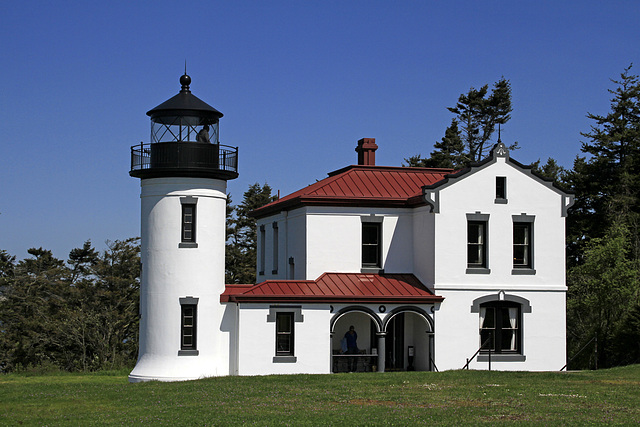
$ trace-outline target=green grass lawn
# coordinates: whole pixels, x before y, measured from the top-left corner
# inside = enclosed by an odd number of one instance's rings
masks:
[[[129,384],[125,372],[85,374],[29,375],[22,374],[0,375],[0,425],[126,425],[135,424],[162,425],[217,425],[240,424],[273,425],[352,425],[474,424],[504,422],[540,424],[640,423],[640,364],[611,370],[558,373],[490,372],[486,371],[411,372],[214,378],[180,383],[147,383]]]

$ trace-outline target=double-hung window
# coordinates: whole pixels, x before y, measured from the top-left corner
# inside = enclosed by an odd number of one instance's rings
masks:
[[[472,214],[467,214],[467,274],[486,274],[490,273],[488,266],[488,223],[489,215],[478,213]]]
[[[275,355],[273,358],[273,363],[297,363],[297,358],[295,355],[295,324],[303,322],[304,318],[301,306],[274,305],[269,307],[269,313],[267,317],[267,322],[271,322],[275,323]]]
[[[513,267],[512,274],[535,274],[533,259],[533,228],[535,217],[530,215],[523,214],[521,215],[513,215]]]
[[[383,217],[379,216],[372,216],[368,217],[361,217],[362,227],[362,240],[361,244],[362,252],[362,272],[381,272],[382,268],[382,223]]]
[[[276,356],[294,356],[294,312],[278,312],[276,315]]]

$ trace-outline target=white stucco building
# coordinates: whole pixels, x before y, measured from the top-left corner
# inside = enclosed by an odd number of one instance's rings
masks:
[[[153,126],[175,126],[175,116],[191,116],[193,135],[204,124],[215,124],[211,143],[219,157],[207,163],[180,161],[173,168],[158,162],[163,141],[151,141],[149,165],[132,168],[132,175],[142,178],[142,241],[141,344],[139,360],[130,380],[179,380],[218,375],[246,375],[341,372],[351,368],[360,371],[460,369],[466,365],[475,369],[532,370],[559,370],[566,361],[565,292],[565,218],[574,198],[511,158],[505,145],[498,143],[482,163],[461,171],[375,166],[375,139],[358,140],[358,164],[330,173],[328,177],[254,211],[258,226],[257,275],[259,284],[224,285],[224,204],[227,180],[237,176],[235,162],[229,167],[228,157],[238,153],[224,151],[217,140],[217,124],[222,114],[211,107],[199,109],[181,107],[160,108],[171,100],[149,112]],[[345,355],[343,338],[351,325],[357,333],[357,353],[350,347]],[[204,147],[181,139],[163,143],[169,148]]]

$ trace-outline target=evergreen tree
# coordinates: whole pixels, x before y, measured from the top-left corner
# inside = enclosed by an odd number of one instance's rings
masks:
[[[271,194],[272,190],[268,184],[260,185],[256,182],[244,193],[242,203],[233,208],[233,215],[229,221],[226,259],[226,283],[256,284],[256,257],[257,239],[256,220],[249,215],[252,211],[269,203],[277,198]]]
[[[467,94],[461,94],[455,107],[447,107],[455,115],[442,140],[434,145],[434,150],[429,158],[423,158],[419,155],[404,160],[409,167],[441,167],[458,169],[469,166],[484,159],[492,148],[491,139],[498,125],[505,124],[510,118],[510,112],[512,111],[510,82],[503,77],[494,86],[490,94],[488,85],[484,85],[479,89],[471,88]],[[515,143],[508,148],[517,149],[517,143]]]
[[[640,308],[639,290],[640,286],[640,237],[638,227],[640,216],[640,82],[629,66],[622,72],[619,80],[611,80],[618,86],[612,90],[611,111],[605,115],[587,114],[594,122],[589,132],[581,134],[589,140],[581,145],[586,156],[576,158],[573,169],[565,174],[566,181],[576,193],[575,203],[567,220],[568,260],[568,324],[569,354],[580,348],[598,333],[599,353],[598,366],[603,367],[632,362],[637,363],[640,359],[637,345],[625,345],[640,338],[637,319]],[[578,360],[577,366],[591,366],[584,360]]]
[[[568,219],[569,262],[573,264],[581,261],[580,254],[585,243],[595,237],[602,237],[610,226],[616,222],[622,222],[628,228],[631,241],[631,256],[635,259],[640,259],[640,83],[637,76],[630,73],[631,67],[627,67],[621,75],[620,80],[611,80],[618,86],[613,90],[608,90],[613,96],[611,100],[611,111],[605,115],[587,114],[589,118],[595,121],[589,132],[581,134],[590,140],[582,143],[582,151],[589,157],[577,157],[572,171],[567,174],[567,182],[575,191],[576,199],[572,212]]]

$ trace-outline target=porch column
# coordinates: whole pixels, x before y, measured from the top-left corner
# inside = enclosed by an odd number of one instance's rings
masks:
[[[378,372],[385,372],[385,356],[386,350],[385,346],[386,342],[386,332],[376,332],[377,338],[378,360],[377,359],[378,367]]]

